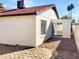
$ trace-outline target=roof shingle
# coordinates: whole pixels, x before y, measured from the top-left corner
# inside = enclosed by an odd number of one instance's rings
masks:
[[[35,12],[43,10],[49,10],[47,9],[52,8],[56,5],[52,4],[51,5],[47,5],[41,6],[32,7],[20,9],[14,9],[1,12],[0,16],[4,16],[15,15],[22,15],[27,14],[25,15],[30,14],[38,14]]]

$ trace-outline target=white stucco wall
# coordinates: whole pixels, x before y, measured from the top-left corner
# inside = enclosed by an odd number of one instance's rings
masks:
[[[56,14],[55,14],[54,10],[50,9],[40,14],[35,16],[36,15],[30,15],[26,16],[28,15],[24,16],[25,15],[21,16],[12,16],[4,17],[0,17],[0,43],[5,44],[9,44],[14,45],[18,44],[19,45],[30,46],[34,47],[38,46],[44,42],[44,40],[46,40],[51,37],[52,37],[52,23],[58,21]],[[45,35],[41,35],[41,20],[46,20],[47,24],[45,25],[47,25],[46,30],[46,34]]]
[[[36,28],[35,30],[36,26],[36,22],[35,18],[36,20],[35,16],[31,15],[29,16],[25,15],[27,16],[14,16],[4,17],[0,17],[0,43],[5,44],[9,44],[14,45],[19,44],[17,45],[31,46],[36,46],[36,39],[35,41],[36,37]]]
[[[62,27],[63,31],[62,32],[63,38],[71,38],[71,25],[72,19],[61,19],[62,24],[63,26],[62,25],[63,29]]]
[[[52,20],[54,22],[58,20],[56,15],[54,11],[55,10],[50,9],[49,10],[40,14],[36,16],[36,46],[39,46],[42,42],[43,44],[44,40],[46,40],[51,37],[52,37]],[[45,35],[41,35],[41,20],[46,20],[47,24],[46,30],[46,34]]]

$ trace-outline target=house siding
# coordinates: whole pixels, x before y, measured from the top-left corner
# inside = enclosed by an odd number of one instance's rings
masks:
[[[36,20],[35,15],[31,15],[29,16],[16,16],[4,17],[0,17],[0,43],[4,44],[17,45],[15,44],[19,45],[30,46],[34,47],[32,46],[36,46],[36,28],[35,30],[36,26],[36,25],[35,21],[36,22],[35,18]]]
[[[10,16],[6,17],[8,16],[2,17],[0,17],[0,43],[4,44],[17,45],[15,44],[19,45],[28,46],[36,47],[40,45],[46,40],[51,37],[52,37],[52,32],[53,28],[52,30],[52,24],[53,22],[57,22],[58,21],[55,11],[52,9],[50,9],[40,14],[39,13],[38,11],[38,15],[24,15],[18,16],[20,15],[16,16]],[[45,35],[41,35],[41,20],[46,20],[47,24],[45,25],[47,26],[46,29],[46,34]]]
[[[58,21],[57,17],[54,10],[50,9],[36,16],[36,46],[38,46],[46,40],[51,37],[52,37],[52,23],[57,21]],[[46,20],[47,21],[46,34],[45,35],[41,35],[41,20]],[[52,22],[52,21],[53,21],[54,22]]]

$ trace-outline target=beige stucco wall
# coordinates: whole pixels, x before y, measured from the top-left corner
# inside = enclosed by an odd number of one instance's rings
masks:
[[[36,19],[34,15],[26,16],[28,15],[24,16],[12,16],[4,17],[0,17],[0,43],[5,44],[9,44],[14,45],[18,44],[19,45],[32,46],[36,46],[36,39],[35,41],[36,37],[35,38],[36,34],[36,28],[35,30],[36,26],[36,20],[34,19]]]
[[[54,31],[55,31],[54,35],[62,35],[62,28],[63,26],[61,21],[59,22],[53,22]],[[60,19],[59,18],[59,20],[60,20]]]
[[[58,35],[62,35],[63,31],[62,33],[63,29],[63,24],[61,23],[59,24],[57,24],[56,33]]]
[[[55,13],[52,9],[49,9],[49,10],[40,14],[36,16],[36,46],[39,46],[42,42],[43,44],[44,40],[46,40],[51,37],[52,37],[52,23],[58,21],[57,17]],[[45,35],[41,35],[41,20],[46,20],[47,22],[47,23],[46,26],[47,24],[46,30],[46,34]]]
[[[79,50],[79,23],[75,23],[71,25],[73,26],[72,27],[75,40],[77,48],[78,48],[78,52]]]

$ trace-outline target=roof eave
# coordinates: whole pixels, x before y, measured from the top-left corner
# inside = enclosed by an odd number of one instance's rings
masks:
[[[55,12],[57,16],[57,17],[59,20],[59,16],[55,5],[54,7],[51,8],[55,11]]]
[[[0,17],[4,17],[13,16],[18,16],[29,15],[36,15],[36,12],[32,13],[26,13],[20,14],[16,14],[4,15],[0,15]]]

